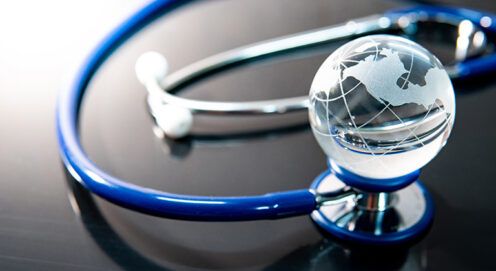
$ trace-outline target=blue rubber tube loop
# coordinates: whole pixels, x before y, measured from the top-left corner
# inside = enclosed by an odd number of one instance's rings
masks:
[[[132,16],[111,33],[89,56],[73,79],[72,84],[62,90],[57,100],[56,119],[56,126],[61,156],[66,168],[75,179],[89,190],[103,198],[126,208],[153,215],[164,217],[187,220],[214,221],[230,221],[268,219],[274,219],[311,213],[315,208],[315,195],[309,190],[299,190],[273,193],[257,196],[227,197],[215,197],[180,195],[155,190],[128,183],[106,173],[91,162],[80,145],[77,126],[79,107],[88,82],[99,67],[112,52],[116,48],[130,36],[159,15],[169,12],[179,5],[190,1],[166,0],[161,0],[152,2]]]
[[[394,20],[398,17],[412,13],[417,14],[424,14],[433,18],[440,17],[445,19],[450,17],[461,20],[468,20],[485,32],[486,36],[496,36],[496,15],[473,10],[469,9],[430,5],[421,5],[423,6],[410,7],[387,12],[384,14]],[[469,59],[455,65],[458,74],[457,78],[464,79],[496,71],[496,53],[491,54],[486,56]],[[493,23],[487,25],[481,25],[484,17]]]

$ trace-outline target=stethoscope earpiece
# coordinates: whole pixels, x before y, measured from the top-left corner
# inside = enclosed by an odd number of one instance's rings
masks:
[[[190,110],[186,109],[186,108],[169,104],[165,104],[155,113],[155,117],[156,123],[162,130],[166,136],[172,139],[177,139],[185,137],[189,134],[193,124],[193,115]]]
[[[168,70],[168,63],[166,58],[162,54],[152,51],[144,53],[137,59],[135,66],[135,71],[139,82],[145,85],[152,80],[160,82],[164,80],[167,74]]]

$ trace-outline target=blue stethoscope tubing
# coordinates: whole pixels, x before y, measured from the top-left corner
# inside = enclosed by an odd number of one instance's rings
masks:
[[[56,126],[61,158],[70,174],[81,184],[91,192],[109,201],[126,208],[157,216],[176,219],[202,221],[230,221],[274,219],[305,214],[309,214],[317,208],[315,191],[307,189],[279,192],[255,196],[223,197],[195,196],[169,193],[142,187],[132,184],[110,175],[99,168],[88,158],[81,145],[78,134],[78,118],[79,108],[87,86],[92,77],[100,66],[113,51],[128,38],[155,18],[171,11],[180,5],[191,1],[169,0],[158,0],[150,3],[129,18],[106,37],[89,56],[72,79],[70,84],[61,91],[58,97],[56,111]],[[447,16],[463,17],[479,26],[481,18],[487,16],[494,22],[490,27],[482,27],[496,34],[496,17],[471,10],[455,8],[422,6],[421,7],[388,12],[384,15],[393,17],[421,10],[426,13]],[[470,60],[458,64],[458,68],[462,71],[464,78],[496,70],[496,54],[483,58]]]
[[[432,6],[426,5],[424,6],[414,7],[405,9],[393,10],[385,13],[385,16],[393,19],[409,13],[422,13],[432,18],[437,18],[440,20],[447,20],[450,18],[455,18],[469,21],[477,26],[487,34],[496,35],[496,15],[485,13],[474,10],[462,8],[458,8],[438,6]],[[455,68],[458,74],[457,79],[463,79],[481,75],[496,71],[496,53],[491,54],[483,57],[472,58],[456,64]],[[482,23],[484,19],[489,19],[489,24],[487,25]]]

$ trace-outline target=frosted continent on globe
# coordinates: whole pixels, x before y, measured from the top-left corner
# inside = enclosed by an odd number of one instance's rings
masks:
[[[386,35],[375,35],[358,39],[345,44],[328,57],[316,74],[310,90],[310,107],[309,114],[313,131],[319,143],[330,158],[339,165],[359,175],[375,178],[391,178],[407,174],[418,169],[431,160],[444,145],[451,130],[455,111],[455,103],[453,90],[450,79],[440,62],[431,54],[419,45],[403,38]]]
[[[403,89],[395,83],[405,72],[410,72],[405,69],[403,64],[400,59],[398,52],[394,52],[390,49],[383,48],[379,53],[385,57],[374,62],[374,56],[368,56],[356,65],[343,70],[343,78],[351,76],[357,79],[365,86],[369,93],[377,99],[388,103],[394,106],[398,106],[409,103],[414,103],[422,105],[426,108],[435,104],[437,99],[445,100],[443,98],[444,92],[442,86],[446,84],[445,80],[449,80],[445,71],[435,67],[428,70],[425,79],[426,85],[422,86],[415,84],[409,84],[408,89]]]

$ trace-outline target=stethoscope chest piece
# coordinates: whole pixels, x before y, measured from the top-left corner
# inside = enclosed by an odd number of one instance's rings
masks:
[[[318,226],[333,236],[353,242],[374,245],[388,245],[401,243],[413,239],[424,232],[429,226],[433,218],[434,208],[432,200],[427,190],[418,180],[405,187],[392,192],[369,192],[361,191],[360,196],[329,204],[323,204],[317,209],[312,212],[311,217]],[[343,182],[330,170],[317,177],[311,186],[319,195],[340,194],[351,187]]]

